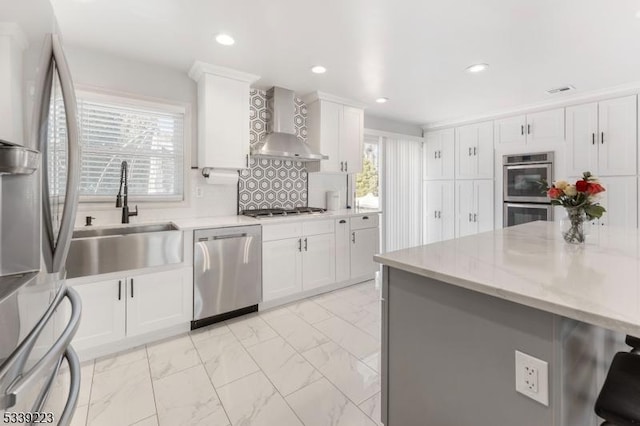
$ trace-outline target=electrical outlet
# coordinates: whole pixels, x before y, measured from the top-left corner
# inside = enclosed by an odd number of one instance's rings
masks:
[[[195,192],[196,198],[203,198],[204,194],[204,189],[200,186],[196,186],[196,188]]]
[[[548,363],[519,351],[515,351],[515,373],[516,391],[548,407],[549,392],[548,387]]]

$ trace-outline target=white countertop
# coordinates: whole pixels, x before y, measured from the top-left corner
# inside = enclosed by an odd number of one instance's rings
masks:
[[[536,222],[523,225],[375,256],[375,260],[385,265],[528,306],[613,330],[640,336],[640,230],[633,228],[595,227],[582,248],[567,244],[561,237],[559,222]]]
[[[237,226],[256,225],[265,225],[286,222],[307,221],[311,220],[332,219],[343,217],[366,215],[367,214],[379,214],[380,210],[362,209],[345,209],[334,211],[327,211],[323,213],[318,213],[294,215],[269,217],[264,217],[258,219],[240,215],[236,216],[212,217],[178,219],[172,221],[178,228],[183,230]]]

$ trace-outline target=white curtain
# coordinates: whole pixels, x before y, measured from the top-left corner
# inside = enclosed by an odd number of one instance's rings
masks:
[[[384,220],[383,235],[384,246],[383,251],[387,252],[415,246],[422,244],[422,143],[418,141],[399,137],[383,137],[384,148],[382,185],[383,189],[383,216]]]

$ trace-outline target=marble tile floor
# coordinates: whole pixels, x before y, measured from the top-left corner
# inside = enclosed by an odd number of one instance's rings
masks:
[[[380,424],[380,287],[374,280],[270,310],[248,315],[208,327],[177,337],[83,364],[80,401],[71,426],[225,426],[229,425],[258,426],[374,426]],[[60,390],[67,379],[63,373],[59,379]],[[52,399],[65,393],[53,391]]]

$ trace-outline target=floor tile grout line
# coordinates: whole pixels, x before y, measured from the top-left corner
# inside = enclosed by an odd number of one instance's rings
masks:
[[[160,425],[160,418],[158,410],[156,395],[154,382],[151,369],[150,363],[150,359],[147,345],[144,346],[144,347],[147,360],[147,364],[149,372],[149,376],[151,383],[152,393],[154,404],[155,410],[155,414],[157,418],[158,425]]]
[[[361,404],[363,404],[371,399],[377,397],[379,394],[381,398],[381,391],[372,396],[373,397],[368,398],[359,405],[356,406],[369,418],[377,425],[380,424],[380,420],[377,420],[363,411],[360,407]]]
[[[84,425],[86,426],[88,425],[89,413],[91,406],[91,398],[93,390],[93,383],[95,375],[95,359],[91,361],[93,365],[92,368],[92,374],[89,392],[89,399],[87,403],[87,412],[86,412]]]
[[[233,423],[225,406],[224,405],[216,387],[213,383],[212,379],[206,369],[205,364],[201,355],[196,345],[191,336],[191,333],[189,333],[189,337],[200,360],[200,363],[205,371],[205,373],[221,406],[226,416],[229,423],[227,424],[232,425]],[[216,335],[211,337],[217,337]],[[228,326],[225,324],[226,328]]]

